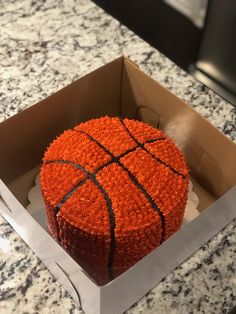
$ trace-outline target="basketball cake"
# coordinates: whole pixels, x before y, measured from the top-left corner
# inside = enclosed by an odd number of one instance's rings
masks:
[[[111,280],[129,268],[158,246],[180,228],[183,218],[187,199],[189,176],[187,167],[182,154],[171,139],[167,138],[163,132],[142,122],[114,117],[103,117],[82,123],[70,130],[66,131],[53,141],[45,153],[40,175],[41,192],[45,201],[47,221],[50,233],[98,284],[103,284]]]

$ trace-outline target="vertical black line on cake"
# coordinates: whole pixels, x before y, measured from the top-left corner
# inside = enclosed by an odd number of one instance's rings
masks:
[[[80,165],[76,163],[76,164],[70,161],[62,160],[55,160],[51,161],[47,161],[45,162],[46,164],[50,163],[55,162],[63,164],[72,164],[77,168],[84,172],[87,176],[87,177],[82,180],[69,191],[64,198],[60,201],[55,210],[58,214],[60,209],[65,203],[75,192],[78,188],[80,186],[85,183],[90,178],[93,182],[98,188],[102,193],[107,205],[108,209],[110,225],[110,248],[108,264],[108,271],[110,279],[113,279],[113,273],[112,264],[114,255],[115,247],[115,219],[114,212],[112,208],[112,203],[107,193],[100,183],[97,180],[94,174],[90,172]]]
[[[118,163],[122,168],[129,176],[134,184],[136,185],[139,190],[141,190],[144,195],[153,209],[158,213],[161,219],[162,228],[161,237],[161,243],[164,241],[165,237],[165,218],[162,212],[150,195],[142,185],[143,184],[139,183],[135,176],[130,172],[128,168],[123,165],[119,160]]]

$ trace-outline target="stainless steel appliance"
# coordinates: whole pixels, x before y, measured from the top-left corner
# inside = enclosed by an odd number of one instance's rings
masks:
[[[194,76],[224,97],[235,105],[236,105],[236,0],[230,0],[225,1],[219,0],[210,0],[208,7],[207,14],[200,44],[199,51],[194,72]]]

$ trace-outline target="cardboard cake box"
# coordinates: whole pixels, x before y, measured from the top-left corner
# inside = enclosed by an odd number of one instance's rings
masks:
[[[122,313],[151,289],[165,276],[197,250],[232,220],[236,215],[236,149],[236,145],[222,134],[191,108],[158,83],[145,74],[132,62],[124,57],[121,57],[89,74],[42,101],[0,124],[0,145],[1,149],[0,160],[0,212],[61,283],[88,314],[114,314]],[[122,116],[141,120],[164,130],[167,135],[172,138],[183,152],[191,172],[191,179],[194,183],[194,189],[200,200],[198,209],[201,214],[194,220],[182,228],[161,245],[124,273],[104,286],[98,286],[86,273],[32,217],[25,208],[28,204],[28,192],[34,184],[35,176],[42,161],[43,153],[51,141],[64,130],[70,128],[83,121],[104,115],[115,116]]]

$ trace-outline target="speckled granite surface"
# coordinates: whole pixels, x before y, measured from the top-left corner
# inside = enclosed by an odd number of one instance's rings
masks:
[[[70,1],[53,1],[1,0],[0,5],[0,119],[3,120],[44,98],[81,76],[123,54],[129,57],[140,65],[142,69],[170,89],[181,98],[189,103],[212,123],[235,141],[236,137],[236,109],[196,81],[158,52],[151,47],[88,0]],[[234,221],[167,277],[132,308],[127,312],[130,314],[149,313],[226,313],[236,302],[236,221]],[[8,224],[0,216],[0,313],[83,313],[75,305],[68,293],[58,284],[50,273]]]

